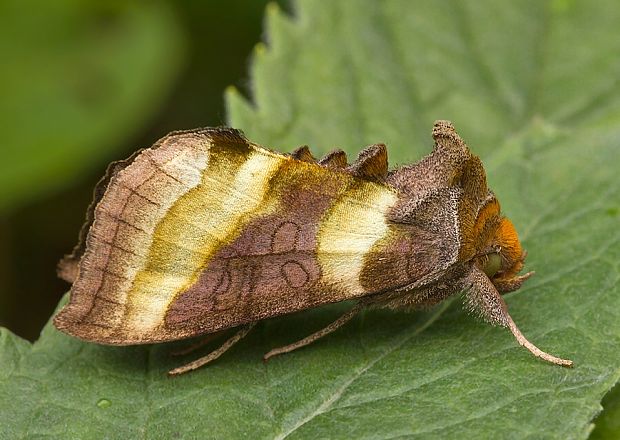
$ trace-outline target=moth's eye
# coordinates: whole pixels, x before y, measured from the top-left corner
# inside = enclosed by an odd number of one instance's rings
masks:
[[[485,273],[488,277],[492,277],[500,270],[502,262],[501,256],[497,253],[486,254],[486,258],[483,265],[483,269]]]

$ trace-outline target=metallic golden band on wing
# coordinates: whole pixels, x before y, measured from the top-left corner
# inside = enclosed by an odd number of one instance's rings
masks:
[[[397,195],[385,187],[369,182],[358,182],[356,185],[346,190],[330,209],[321,222],[317,240],[318,244],[318,259],[322,269],[324,283],[334,286],[338,290],[349,292],[352,296],[361,294],[365,291],[360,283],[360,276],[364,263],[364,256],[372,247],[374,243],[384,237],[388,232],[388,226],[386,222],[386,215],[388,211],[397,201]]]
[[[268,193],[270,179],[278,170],[285,158],[261,150],[255,150],[242,160],[242,156],[232,157],[228,154],[217,157],[212,155],[211,162],[203,175],[201,184],[177,200],[155,230],[146,265],[136,276],[131,290],[128,296],[129,300],[124,327],[133,334],[147,335],[162,325],[167,308],[176,295],[195,283],[202,269],[217,250],[236,236],[251,217],[251,213],[260,207]]]

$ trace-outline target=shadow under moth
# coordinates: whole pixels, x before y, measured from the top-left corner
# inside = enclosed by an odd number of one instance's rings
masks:
[[[433,128],[434,151],[416,163],[389,170],[385,144],[367,146],[350,165],[344,152],[337,150],[316,161],[306,145],[289,154],[280,154],[248,141],[239,130],[228,128],[210,128],[175,132],[125,160],[112,163],[97,187],[77,246],[59,265],[59,275],[72,284],[69,302],[53,320],[57,329],[84,340],[109,345],[146,344],[214,334],[236,327],[238,331],[211,354],[168,372],[175,376],[213,361],[242,338],[260,320],[330,303],[355,299],[357,304],[327,327],[293,344],[271,350],[264,359],[302,347],[339,328],[367,306],[409,310],[429,307],[456,293],[463,292],[467,308],[490,323],[509,328],[520,344],[538,357],[557,365],[572,366],[572,362],[544,353],[525,338],[511,318],[501,294],[518,289],[532,273],[520,274],[526,256],[512,223],[502,215],[495,194],[487,188],[485,171],[479,158],[473,155],[448,121],[436,121]]]

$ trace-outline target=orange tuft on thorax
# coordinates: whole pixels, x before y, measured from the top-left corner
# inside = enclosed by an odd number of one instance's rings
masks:
[[[513,224],[509,219],[504,217],[498,226],[496,234],[497,243],[501,247],[503,255],[510,261],[517,261],[521,259],[523,253],[518,236]]]
[[[493,199],[483,206],[480,210],[476,219],[472,232],[473,245],[476,253],[489,245],[494,238],[495,232],[495,227],[499,218],[500,206],[496,199]]]
[[[494,282],[501,280],[512,280],[523,267],[524,254],[516,231],[511,221],[501,215],[499,202],[493,197],[481,208],[476,219],[472,232],[472,239],[475,255],[486,255],[486,253],[498,252],[502,259],[501,267],[497,273],[493,278]]]

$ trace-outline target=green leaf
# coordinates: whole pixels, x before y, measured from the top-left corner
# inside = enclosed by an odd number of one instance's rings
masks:
[[[160,2],[129,3],[117,2],[85,2],[74,0],[25,2],[17,0],[8,0],[0,6],[3,19],[0,29],[0,51],[5,61],[0,72],[0,118],[2,122],[2,159],[0,163],[0,213],[70,182],[104,160],[115,157],[114,150],[139,129],[158,108],[180,66],[183,52],[181,34],[169,7]]]
[[[171,380],[164,371],[199,355],[175,360],[168,355],[174,344],[145,347],[104,347],[73,340],[48,325],[33,346],[6,331],[0,332],[0,413],[4,415],[0,434],[9,438],[244,438],[587,438],[602,398],[620,378],[620,179],[617,168],[620,161],[620,60],[620,7],[613,1],[494,2],[322,1],[298,2],[293,20],[272,6],[268,10],[269,47],[257,45],[252,71],[254,103],[249,105],[234,89],[228,93],[230,123],[245,130],[252,140],[285,150],[307,143],[318,153],[339,145],[352,154],[371,142],[387,142],[393,164],[417,159],[431,149],[430,130],[434,118],[450,119],[487,167],[490,182],[529,250],[528,267],[538,273],[522,290],[506,296],[512,315],[523,332],[541,348],[576,361],[573,370],[542,363],[518,345],[507,331],[474,321],[454,300],[425,313],[409,314],[379,310],[367,312],[344,328],[309,347],[262,364],[260,356],[270,348],[291,342],[332,321],[347,305],[336,305],[261,323],[254,332],[211,366]]]
[[[603,401],[604,410],[595,421],[596,425],[590,437],[590,440],[603,440],[616,439],[620,438],[620,386],[616,385],[612,391],[606,395]]]

